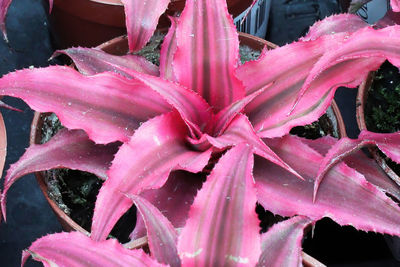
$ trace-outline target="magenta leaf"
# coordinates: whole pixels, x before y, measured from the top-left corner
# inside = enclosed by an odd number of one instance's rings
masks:
[[[210,136],[206,135],[207,140],[215,147],[221,149],[237,145],[241,143],[246,143],[250,145],[254,148],[254,152],[259,155],[283,168],[291,172],[295,175],[302,179],[302,177],[287,164],[266,145],[257,135],[254,131],[251,124],[248,119],[245,115],[238,114],[225,131],[222,135],[214,138]]]
[[[105,239],[116,222],[131,205],[131,201],[125,197],[122,193],[133,194],[139,194],[147,189],[156,189],[162,187],[165,183],[170,172],[174,170],[185,170],[196,173],[202,170],[207,164],[211,154],[211,150],[203,152],[195,152],[190,150],[186,144],[186,137],[188,133],[187,127],[180,117],[175,111],[155,118],[144,123],[134,134],[130,142],[123,144],[116,155],[108,174],[108,178],[102,187],[97,198],[94,214],[92,229],[92,238],[99,240]]]
[[[257,267],[278,267],[282,266],[289,267],[296,267],[301,266],[302,258],[301,252],[302,240],[304,233],[304,228],[313,222],[306,217],[297,216],[282,222],[280,222],[272,226],[266,233],[262,234],[261,241],[261,248],[262,250]]]
[[[400,1],[398,0],[391,0],[390,3],[393,11],[396,12],[400,12]]]
[[[362,130],[360,134],[358,139],[353,140],[346,137],[341,139],[333,145],[321,163],[320,167],[319,167],[314,187],[314,199],[315,199],[319,186],[323,178],[330,169],[333,166],[342,160],[349,155],[357,151],[366,146],[375,145],[383,152],[395,162],[400,163],[400,132],[396,133],[385,134],[379,133],[373,133],[366,130]]]
[[[127,141],[141,122],[170,110],[170,106],[155,92],[137,81],[131,80],[114,73],[104,73],[91,76],[84,76],[69,67],[52,66],[46,68],[18,71],[3,76],[0,80],[0,94],[22,98],[33,109],[40,112],[54,112],[58,117],[64,126],[70,129],[84,129],[91,139],[97,143],[108,143],[116,141]]]
[[[141,250],[132,250],[126,249],[114,239],[112,239],[100,242],[96,242],[83,234],[78,232],[72,232],[68,233],[59,233],[48,235],[37,240],[26,250],[23,253],[21,267],[31,255],[35,260],[40,261],[46,266],[108,266],[112,267],[123,266],[165,266],[158,263]]]
[[[176,109],[189,127],[191,134],[200,134],[210,120],[212,115],[211,108],[198,94],[184,87],[177,83],[168,81],[161,78],[139,73],[137,73],[132,77],[142,82],[147,86],[159,94],[172,106]]]
[[[250,103],[257,96],[264,91],[265,88],[264,88],[241,99],[233,103],[226,107],[222,110],[217,113],[213,119],[212,124],[211,122],[212,129],[208,129],[212,134],[214,136],[218,136],[222,134],[231,122],[236,116],[238,114],[242,112],[246,105]]]
[[[326,19],[319,21],[315,23],[311,26],[309,31],[306,36],[302,37],[301,40],[305,41],[314,40],[324,35],[334,34],[342,32],[352,33],[369,25],[366,22],[362,20],[360,16],[355,15],[351,14],[337,14],[339,15],[334,15],[326,18]]]
[[[255,160],[254,175],[256,180],[258,200],[264,208],[276,214],[287,216],[301,215],[306,216],[313,220],[318,220],[324,217],[329,217],[341,225],[351,225],[360,230],[371,231],[396,235],[400,235],[398,224],[400,220],[400,209],[397,205],[375,186],[367,182],[363,176],[343,163],[336,164],[328,174],[320,186],[318,196],[313,204],[313,191],[315,179],[319,165],[323,158],[320,154],[301,142],[300,138],[285,135],[284,139],[266,140],[267,144],[286,162],[305,178],[305,181],[299,179],[290,173],[260,158]]]
[[[377,186],[381,190],[386,193],[388,193],[400,201],[400,193],[399,186],[395,182],[391,180],[388,176],[377,163],[374,159],[367,157],[362,151],[358,151],[345,157],[343,160],[348,166],[354,169],[360,173],[364,175],[367,181]],[[326,136],[315,140],[305,139],[301,140],[312,148],[318,151],[320,154],[325,155],[329,150],[338,140],[330,136]]]
[[[300,91],[296,103],[304,94],[310,88],[311,84],[316,82],[324,73],[328,73],[333,76],[343,74],[343,81],[339,85],[345,85],[349,87],[354,87],[361,83],[369,72],[376,70],[385,59],[389,60],[393,65],[400,66],[400,25],[394,25],[382,29],[376,30],[366,27],[357,31],[347,38],[348,39],[335,49],[326,52],[313,67],[309,74]],[[337,79],[327,79],[322,83],[329,88],[332,87],[337,87],[338,82]],[[350,62],[357,62],[365,60],[370,63],[360,67],[355,72],[354,65]]]
[[[170,1],[170,0],[121,0],[124,5],[125,14],[126,20],[126,26],[128,35],[129,51],[134,52],[138,51],[143,48],[150,39],[154,32],[157,26],[159,18],[166,10]]]
[[[115,154],[118,149],[118,144],[114,143],[106,145],[97,145],[89,139],[86,133],[81,130],[73,130],[61,129],[50,141],[42,145],[31,145],[26,151],[22,157],[8,169],[4,184],[4,190],[1,203],[4,216],[6,215],[5,208],[7,192],[14,182],[26,174],[41,171],[58,168],[65,168],[78,170],[92,173],[105,180],[107,177],[107,171]]]
[[[6,30],[6,26],[5,24],[7,12],[12,0],[0,0],[0,30],[2,31],[4,40],[7,42],[8,42],[8,40]]]
[[[184,171],[173,171],[170,175],[166,183],[160,188],[145,191],[139,195],[144,198],[160,210],[167,219],[172,223],[175,228],[180,228],[184,226],[188,216],[189,209],[198,191],[201,187],[204,180],[204,175],[200,174],[195,174]],[[135,228],[130,237],[134,240],[142,237],[146,235],[146,231],[144,223],[140,216],[137,216],[137,220]]]
[[[70,57],[79,71],[85,75],[92,75],[107,71],[111,71],[125,76],[129,78],[131,70],[155,76],[159,75],[158,67],[148,61],[143,57],[135,55],[126,55],[122,56],[112,55],[98,49],[77,47],[78,48],[71,48],[56,51],[53,57],[59,54],[64,54]]]
[[[279,137],[288,133],[293,126],[305,125],[317,120],[325,111],[330,104],[334,94],[334,90],[318,82],[313,85],[298,105],[297,109],[289,115],[292,106],[288,103],[293,103],[298,95],[299,91],[309,72],[320,57],[327,51],[334,49],[338,46],[347,38],[347,34],[343,33],[329,36],[323,36],[315,40],[306,42],[302,41],[267,51],[260,60],[248,62],[238,68],[237,73],[238,77],[242,80],[246,87],[246,93],[248,95],[270,85],[267,89],[258,96],[247,106],[245,110],[258,135],[262,137]],[[321,78],[339,82],[347,76],[343,74],[333,77],[328,73],[324,73]],[[355,71],[360,68],[359,64],[353,63]]]
[[[175,53],[177,49],[176,32],[176,27],[178,22],[178,18],[174,17],[169,17],[171,24],[167,34],[164,39],[162,45],[160,55],[160,77],[172,81],[176,81],[176,79],[173,68],[173,60]]]
[[[242,83],[235,77],[234,70],[238,63],[238,52],[239,46],[238,35],[234,26],[232,17],[228,13],[225,0],[199,0],[197,1],[187,1],[177,26],[176,41],[177,39],[177,49],[173,64],[174,72],[179,83],[187,87],[200,94],[210,105],[216,111],[220,110],[244,96],[244,89]]]
[[[0,173],[3,173],[4,166],[7,152],[7,135],[4,120],[2,115],[0,112]]]
[[[172,267],[177,266],[181,266],[179,257],[177,251],[177,233],[174,227],[162,213],[147,200],[137,195],[127,195],[135,204],[142,217],[144,220],[147,230],[148,241],[150,250],[154,258],[158,260],[158,262],[168,265]]]
[[[210,265],[217,266],[237,266],[246,264],[250,266],[254,266],[260,254],[260,246],[259,223],[255,212],[256,198],[256,193],[252,175],[253,159],[252,148],[242,143],[228,151],[218,162],[202,188],[198,193],[190,210],[188,220],[179,237],[178,246],[178,251],[184,266],[193,266],[197,265],[206,266]]]

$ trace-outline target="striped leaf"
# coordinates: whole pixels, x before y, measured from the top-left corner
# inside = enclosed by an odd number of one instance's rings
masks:
[[[310,27],[309,31],[306,36],[302,37],[301,40],[305,41],[314,40],[324,35],[328,35],[343,32],[352,33],[360,29],[369,26],[366,22],[362,20],[360,16],[355,15],[351,14],[337,14],[339,15],[334,15],[326,18],[326,19],[319,21],[315,23]]]
[[[316,221],[324,217],[329,217],[341,225],[351,225],[360,230],[371,231],[396,235],[400,235],[398,224],[400,220],[400,210],[399,206],[373,185],[367,182],[363,176],[343,163],[337,165],[328,173],[320,186],[318,196],[313,204],[313,191],[315,179],[319,165],[323,158],[320,154],[301,142],[300,138],[285,136],[284,138],[272,140],[266,142],[279,156],[306,179],[303,181],[278,167],[260,158],[255,161],[254,176],[256,180],[258,200],[264,208],[274,213],[284,216],[302,215]]]
[[[150,250],[154,258],[159,262],[173,267],[177,266],[177,267],[181,266],[179,257],[177,251],[177,233],[174,227],[162,213],[158,209],[145,199],[136,195],[127,195],[135,204],[145,223],[147,231],[147,236]]]
[[[6,26],[5,24],[7,12],[10,5],[12,1],[13,0],[0,0],[0,30],[1,30],[3,34],[3,38],[8,42],[8,40],[6,30]]]
[[[360,84],[368,73],[378,69],[380,65],[386,59],[390,61],[393,65],[400,66],[400,25],[396,25],[377,30],[367,27],[361,29],[355,32],[342,44],[335,49],[326,52],[313,67],[310,72],[299,93],[296,103],[314,83],[319,83],[329,88],[335,88],[339,85],[344,85],[350,87],[354,87]],[[341,83],[338,79],[331,79],[328,77],[322,77],[326,72],[333,76],[339,75],[344,77]],[[365,61],[369,64],[363,64],[355,70],[352,63]]]
[[[246,107],[245,111],[259,136],[269,138],[282,136],[288,133],[293,126],[305,125],[318,119],[325,111],[330,104],[334,91],[329,88],[321,87],[315,82],[298,106],[296,111],[289,114],[301,87],[313,66],[325,52],[334,49],[346,39],[347,34],[343,33],[329,36],[324,36],[311,41],[299,41],[288,45],[264,52],[260,60],[248,62],[238,67],[237,74],[240,80],[242,80],[246,88],[246,94],[248,95],[253,93],[268,86],[268,88],[258,96]],[[327,72],[323,76],[333,79]],[[355,63],[355,71],[359,68]],[[333,77],[338,80],[343,77]]]
[[[366,130],[362,130],[358,138],[353,140],[346,137],[341,139],[334,144],[325,157],[321,163],[317,175],[314,188],[314,198],[315,198],[319,186],[323,178],[330,169],[336,164],[342,160],[349,155],[354,153],[364,147],[368,146],[375,145],[383,152],[395,162],[400,163],[400,132],[394,133],[385,134],[379,133],[373,133]]]
[[[254,153],[270,161],[287,170],[302,179],[300,175],[295,171],[285,162],[277,155],[258,137],[253,128],[247,117],[244,115],[239,114],[235,118],[224,132],[223,134],[217,137],[213,137],[205,135],[207,139],[213,146],[217,148],[222,149],[237,145],[241,143],[245,143],[252,146],[254,150]]]
[[[256,194],[252,175],[253,161],[252,149],[248,146],[243,144],[231,149],[221,158],[197,195],[189,213],[189,218],[179,237],[178,250],[183,266],[254,266],[260,254],[260,246],[259,223],[255,212]]]
[[[150,39],[154,32],[157,26],[159,18],[166,10],[170,1],[170,0],[121,0],[124,5],[125,14],[126,20],[126,26],[128,35],[129,51],[134,52],[138,51],[143,48]]]
[[[108,143],[116,141],[127,142],[139,125],[150,118],[168,111],[172,108],[155,92],[140,82],[128,79],[117,74],[108,72],[91,76],[84,76],[71,68],[59,66],[51,66],[46,68],[26,69],[5,75],[0,80],[0,94],[21,98],[33,109],[40,112],[54,112],[58,117],[64,126],[70,129],[83,129],[95,143]]]
[[[136,72],[132,77],[137,80],[142,82],[154,91],[158,93],[172,106],[176,109],[189,127],[191,134],[195,133],[196,135],[201,133],[211,119],[212,114],[211,109],[207,102],[196,93],[177,83],[168,81],[161,78]]]
[[[132,266],[165,266],[152,259],[141,250],[132,250],[126,249],[114,239],[98,242],[94,241],[80,232],[72,232],[68,233],[59,233],[45,236],[35,241],[28,249],[23,252],[21,267],[31,255],[35,260],[40,261],[46,266],[59,267],[57,266],[72,267],[80,267],[103,266],[115,267]]]
[[[358,151],[343,158],[343,161],[350,167],[354,169],[360,173],[364,175],[367,181],[375,185],[382,191],[389,194],[394,197],[400,201],[400,193],[399,186],[392,180],[388,176],[378,164],[375,160],[367,156],[362,151]],[[339,140],[330,136],[326,136],[315,140],[303,139],[302,142],[307,144],[307,145],[316,150],[322,155],[326,155],[331,147]]]
[[[280,222],[272,226],[266,233],[262,234],[261,241],[261,246],[262,250],[257,267],[296,267],[301,266],[302,261],[301,252],[302,240],[304,233],[304,228],[313,222],[306,217],[297,216],[282,222]]]
[[[22,157],[8,169],[4,184],[4,190],[1,201],[1,205],[4,217],[6,219],[6,196],[9,189],[19,178],[27,174],[35,172],[58,168],[65,168],[78,170],[92,173],[105,180],[107,177],[107,171],[116,152],[119,144],[97,145],[89,139],[86,133],[81,130],[73,130],[61,129],[50,141],[42,145],[32,145],[27,149]]]
[[[173,60],[175,53],[177,49],[176,32],[176,27],[178,22],[178,18],[174,17],[169,17],[171,24],[167,34],[164,39],[162,45],[160,55],[160,77],[172,81],[176,81],[176,79],[173,68]]]
[[[179,83],[187,87],[200,94],[210,105],[215,112],[220,110],[244,96],[244,89],[240,81],[235,77],[234,70],[238,63],[238,52],[239,46],[238,35],[234,26],[232,17],[228,13],[225,0],[199,0],[195,1],[187,1],[184,9],[178,23],[176,36],[177,44],[177,50],[173,64],[174,72]]]
[[[70,57],[79,71],[85,75],[92,75],[107,71],[111,71],[123,75],[128,78],[131,77],[130,73],[132,69],[136,72],[144,73],[155,76],[159,75],[158,67],[148,61],[143,57],[135,55],[128,55],[118,56],[109,54],[101,50],[94,48],[87,48],[77,47],[75,48],[71,48],[56,51],[53,57],[60,54],[64,54]]]
[[[180,228],[184,226],[188,215],[189,209],[197,193],[205,179],[205,174],[195,174],[184,171],[173,171],[170,175],[166,183],[161,188],[148,190],[139,195],[147,200],[159,210],[160,210],[167,219],[172,223],[175,228]],[[146,235],[146,231],[143,219],[139,216],[137,216],[137,220],[135,228],[130,237],[133,240],[140,238]]]
[[[134,194],[138,194],[147,189],[156,189],[162,187],[165,183],[170,172],[174,170],[186,170],[192,172],[199,172],[205,167],[211,154],[211,150],[204,152],[196,152],[189,150],[185,140],[188,133],[187,127],[176,112],[172,112],[155,118],[144,123],[135,133],[130,142],[123,144],[116,155],[108,174],[109,177],[103,185],[98,195],[93,218],[92,231],[92,238],[96,240],[101,240],[105,239],[119,218],[128,210],[132,203],[121,193]]]

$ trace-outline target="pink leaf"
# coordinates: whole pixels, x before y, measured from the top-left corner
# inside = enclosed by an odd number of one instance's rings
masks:
[[[280,222],[272,226],[266,233],[262,234],[261,241],[262,253],[261,253],[257,267],[275,267],[273,266],[279,267],[283,266],[288,267],[296,267],[301,266],[302,261],[301,252],[302,240],[304,233],[304,228],[313,222],[306,217],[298,216],[282,222]]]
[[[176,109],[189,127],[191,133],[199,134],[204,129],[206,125],[211,119],[212,114],[210,106],[196,93],[174,82],[172,82],[156,77],[139,73],[135,73],[134,78],[142,82],[147,86],[159,94],[172,106]]]
[[[385,59],[389,60],[393,65],[400,66],[400,25],[394,25],[378,30],[367,27],[361,29],[354,33],[340,46],[333,50],[326,52],[313,67],[304,83],[297,99],[296,105],[298,101],[316,80],[326,72],[333,76],[343,73],[343,81],[339,84],[344,85],[350,84],[350,87],[354,87],[361,83],[366,75],[371,71],[376,70]],[[371,62],[354,71],[354,64],[350,63],[353,62],[361,61]],[[326,79],[325,86],[329,87],[336,86],[339,81]]]
[[[164,266],[151,259],[149,255],[140,250],[130,250],[126,249],[114,239],[112,239],[100,242],[96,242],[83,234],[78,232],[72,232],[68,233],[59,233],[45,236],[35,241],[29,248],[23,252],[21,266],[23,266],[30,255],[36,260],[41,262],[46,266],[63,266],[67,267],[100,266],[150,266]]]
[[[111,71],[123,75],[128,78],[131,77],[130,73],[132,69],[137,72],[144,73],[155,76],[159,76],[159,71],[157,66],[152,64],[143,57],[135,55],[126,55],[122,56],[112,55],[100,50],[93,48],[86,48],[79,47],[75,48],[71,48],[56,51],[53,57],[59,54],[64,54],[68,56],[73,60],[75,65],[82,74],[87,75],[92,75],[107,71]]]
[[[6,26],[5,24],[7,12],[12,0],[0,0],[0,30],[2,31],[4,40],[7,42],[8,42],[8,40],[6,30]]]
[[[241,113],[247,104],[251,103],[256,96],[263,92],[265,88],[264,88],[241,99],[231,104],[220,111],[216,114],[211,124],[212,128],[211,132],[213,136],[218,136],[222,134],[231,122],[236,116],[237,114]]]
[[[135,195],[127,195],[135,204],[143,218],[146,225],[148,241],[150,250],[154,258],[158,260],[158,262],[168,265],[172,267],[177,266],[181,266],[180,259],[178,255],[176,246],[177,238],[177,233],[174,227],[162,213],[155,207],[149,202],[145,199],[139,196]]]
[[[400,12],[400,1],[398,0],[391,0],[390,3],[393,11],[396,12]]]
[[[302,177],[280,158],[257,136],[248,119],[245,115],[238,114],[221,136],[217,137],[206,136],[209,142],[215,147],[220,149],[229,147],[237,145],[241,143],[246,143],[250,145],[254,148],[254,152],[257,154],[285,169],[302,179]]]
[[[320,154],[301,142],[300,138],[285,136],[284,138],[273,140],[267,140],[267,144],[287,163],[307,180],[303,181],[273,164],[259,158],[255,161],[254,176],[256,180],[258,200],[264,208],[274,213],[284,216],[302,215],[314,220],[318,220],[324,217],[329,217],[341,225],[351,225],[360,230],[380,232],[395,235],[400,235],[398,224],[400,220],[400,207],[373,185],[367,182],[361,174],[341,163],[331,169],[319,189],[319,194],[314,204],[312,200],[314,183],[319,165],[323,158]]]
[[[333,77],[328,72],[323,74],[320,80],[313,84],[298,106],[297,110],[288,115],[302,85],[313,66],[322,55],[327,51],[334,49],[345,41],[347,34],[342,33],[329,36],[323,36],[315,40],[304,42],[298,42],[271,50],[265,52],[264,56],[260,60],[249,62],[239,67],[237,73],[239,78],[244,82],[248,95],[261,89],[272,83],[269,87],[252,101],[245,109],[258,135],[262,137],[279,137],[289,133],[290,129],[295,126],[308,124],[318,119],[325,111],[333,98],[334,92],[331,88],[320,82],[326,79],[340,82],[346,76],[343,72],[341,75]],[[357,71],[362,65],[354,63],[352,66]]]
[[[114,73],[105,73],[92,76],[84,76],[69,67],[52,66],[46,68],[18,71],[3,76],[0,80],[0,94],[22,98],[33,109],[40,112],[55,112],[64,126],[70,129],[82,129],[86,131],[91,139],[97,143],[108,143],[116,141],[127,141],[141,122],[170,110],[170,106],[155,92],[138,81],[131,80]]]
[[[189,218],[179,237],[178,246],[178,251],[184,266],[210,266],[238,266],[246,264],[250,266],[254,266],[260,254],[260,248],[259,223],[255,211],[256,195],[252,174],[253,160],[252,151],[249,146],[242,144],[231,149],[221,158],[197,195],[189,213]]]
[[[198,191],[201,187],[204,180],[204,175],[200,174],[195,174],[184,171],[173,171],[170,175],[166,183],[161,188],[144,191],[140,195],[151,203],[161,211],[166,218],[172,223],[175,228],[180,228],[184,226],[188,215],[189,209]],[[138,216],[135,228],[130,238],[134,240],[143,237],[146,233],[144,223],[140,216]]]
[[[364,27],[368,26],[368,24],[362,20],[360,16],[355,15],[351,14],[339,14],[337,15],[333,15],[315,23],[311,26],[309,31],[306,36],[302,37],[301,40],[304,41],[314,40],[324,35],[334,34],[342,32],[352,33]]]
[[[166,36],[165,36],[164,40],[162,44],[160,55],[160,77],[172,81],[177,81],[173,70],[173,60],[175,53],[177,49],[176,32],[176,26],[178,22],[178,18],[174,17],[169,17],[170,21],[171,21],[171,25]]]
[[[238,52],[239,46],[238,35],[234,26],[232,17],[228,13],[225,0],[199,0],[197,1],[187,1],[184,9],[178,23],[176,36],[177,42],[177,50],[173,64],[174,72],[179,83],[187,87],[200,94],[210,105],[215,112],[220,110],[244,96],[244,87],[234,74],[234,70],[238,63]]]
[[[323,178],[330,169],[333,166],[342,160],[349,155],[357,151],[366,146],[375,145],[379,148],[389,157],[396,162],[400,164],[400,132],[396,133],[386,134],[373,133],[366,130],[363,130],[360,134],[358,139],[353,140],[346,137],[341,139],[333,145],[321,163],[317,175],[315,182],[314,189],[314,200],[319,186]]]
[[[173,112],[155,118],[144,123],[135,133],[130,142],[123,144],[117,153],[108,174],[109,178],[103,185],[97,198],[94,214],[92,229],[92,238],[99,240],[105,239],[116,222],[131,205],[131,202],[121,193],[138,194],[147,189],[157,189],[164,185],[170,172],[174,170],[187,170],[191,172],[198,172],[205,168],[212,151],[200,152],[189,151],[185,139],[188,132],[187,127],[177,113]]]
[[[159,18],[166,10],[170,1],[170,0],[121,0],[124,5],[125,14],[126,20],[126,26],[128,34],[129,51],[134,52],[138,51],[143,48],[150,39],[154,32],[158,23]]]
[[[0,173],[3,173],[4,166],[7,152],[7,136],[6,129],[3,117],[1,113],[0,114]]]
[[[26,174],[41,171],[58,168],[65,168],[78,170],[92,173],[105,180],[108,177],[106,173],[118,148],[118,144],[97,145],[89,139],[86,133],[81,130],[71,130],[63,129],[48,142],[42,145],[31,145],[20,159],[10,167],[5,178],[4,191],[2,198],[2,209],[4,216],[6,215],[5,208],[7,192],[13,183]]]
[[[348,166],[356,170],[364,175],[367,181],[375,185],[384,192],[389,194],[400,200],[400,193],[399,186],[387,176],[387,175],[377,163],[375,160],[368,157],[361,151],[358,151],[353,154],[347,156],[343,160]],[[312,148],[318,151],[320,154],[325,155],[329,150],[338,140],[330,136],[326,136],[315,140],[305,139],[301,140]]]

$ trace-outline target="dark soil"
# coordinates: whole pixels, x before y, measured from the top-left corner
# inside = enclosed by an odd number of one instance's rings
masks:
[[[324,114],[319,120],[308,125],[295,127],[289,132],[292,134],[301,137],[309,139],[317,139],[327,135],[330,135],[335,136],[333,127],[332,122],[331,122],[326,114]]]
[[[400,74],[398,68],[386,61],[375,74],[373,82],[369,91],[366,104],[364,110],[367,129],[373,132],[386,133],[391,133],[400,131]],[[378,153],[385,159],[390,168],[398,175],[400,175],[400,166],[381,152]]]

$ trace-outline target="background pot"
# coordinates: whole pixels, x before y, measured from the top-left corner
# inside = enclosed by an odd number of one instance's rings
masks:
[[[366,104],[368,97],[368,93],[373,82],[374,74],[373,72],[370,72],[366,80],[359,86],[358,91],[356,102],[356,116],[358,125],[360,130],[367,130],[367,127],[365,117],[365,112],[364,112]],[[380,166],[390,178],[396,182],[400,187],[400,177],[391,169],[383,158],[379,154],[377,148],[370,148],[369,151]]]
[[[368,98],[369,91],[374,80],[375,72],[370,72],[367,77],[359,87],[357,96],[356,105],[356,113],[357,123],[360,130],[367,130],[367,126],[365,118],[365,109]],[[398,174],[391,169],[388,165],[386,161],[380,154],[378,149],[375,147],[373,148],[369,148],[369,151],[375,160],[388,176],[400,186],[400,178]],[[396,236],[391,236],[385,235],[385,239],[388,245],[391,250],[393,255],[396,259],[396,260],[400,261],[400,238]]]
[[[36,172],[35,175],[41,189],[46,199],[53,210],[65,231],[79,231],[89,235],[89,233],[75,222],[65,213],[57,205],[49,196],[47,186],[45,179],[44,172]],[[113,39],[97,47],[106,52],[117,55],[124,55],[128,50],[128,45],[126,36],[122,36]],[[332,105],[327,111],[327,115],[333,126],[335,133],[340,137],[346,136],[345,126],[339,109],[334,101],[332,101]],[[267,45],[269,49],[277,48],[277,46],[263,39],[244,33],[239,33],[240,44],[248,46],[254,50],[258,50],[260,51]],[[44,122],[44,118],[50,114],[48,113],[43,113],[35,112],[31,127],[30,140],[30,144],[39,144],[42,138],[42,134],[41,130]],[[304,266],[325,266],[315,259],[303,252],[303,262]],[[141,246],[148,241],[145,239],[140,239],[127,246],[131,248]]]
[[[54,0],[53,10],[49,17],[52,39],[55,48],[60,49],[76,46],[92,47],[100,44],[117,36],[123,35],[126,31],[125,26],[125,16],[123,6],[120,0]],[[235,17],[241,13],[251,4],[252,0],[227,0],[229,12]],[[170,15],[183,10],[185,0],[171,0],[167,12]],[[165,15],[160,18],[159,25],[159,29],[168,26],[169,22]],[[44,4],[48,6],[48,0],[44,0]]]

